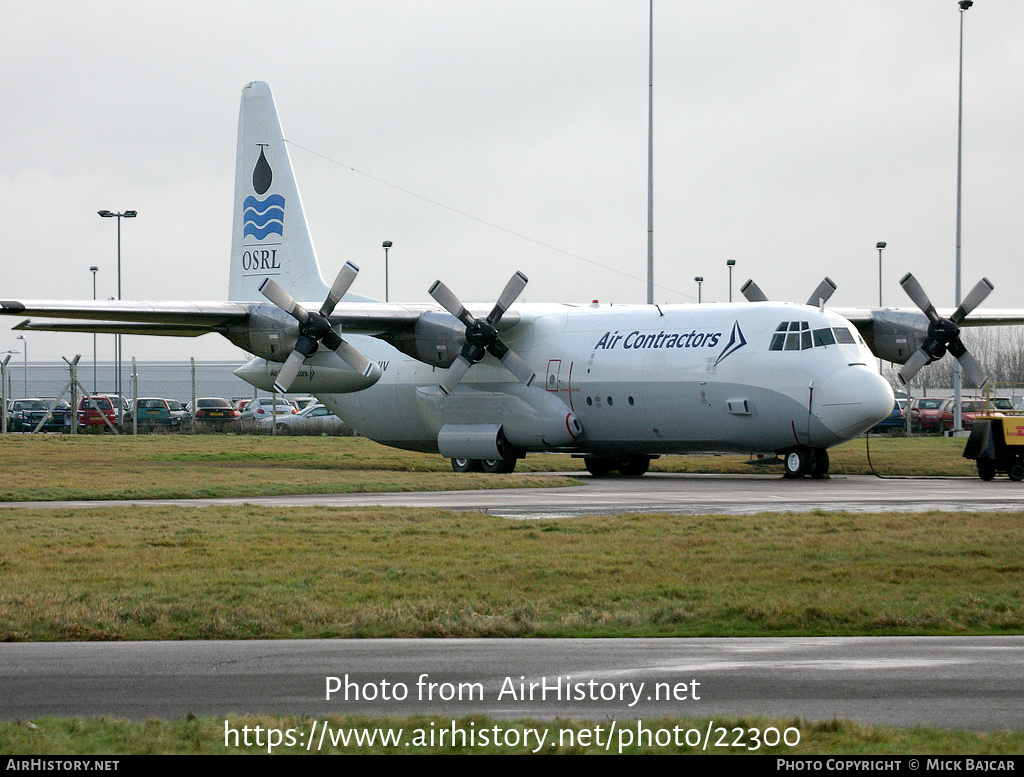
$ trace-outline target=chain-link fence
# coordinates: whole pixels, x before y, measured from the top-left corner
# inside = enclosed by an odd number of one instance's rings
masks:
[[[94,432],[136,433],[155,431],[196,433],[222,431],[250,433],[351,434],[351,429],[336,419],[312,418],[304,424],[277,424],[274,419],[245,421],[235,415],[210,417],[198,411],[199,399],[223,398],[238,412],[248,400],[275,396],[256,389],[232,374],[243,362],[178,361],[168,362],[126,360],[122,362],[120,381],[116,379],[117,368],[114,362],[83,362],[80,357],[57,362],[31,362],[14,360],[9,353],[0,363],[0,429],[3,433],[44,431],[73,433]],[[119,382],[122,388],[121,399],[114,388]],[[164,404],[148,401],[153,399],[167,400]]]

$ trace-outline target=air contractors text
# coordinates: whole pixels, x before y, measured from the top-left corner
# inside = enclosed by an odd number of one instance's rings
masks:
[[[625,349],[653,349],[715,347],[722,336],[722,332],[699,332],[693,330],[688,333],[671,332],[661,331],[657,333],[643,333],[639,331],[633,331],[624,335],[617,332],[605,332],[593,348],[597,349],[615,349],[620,346]]]

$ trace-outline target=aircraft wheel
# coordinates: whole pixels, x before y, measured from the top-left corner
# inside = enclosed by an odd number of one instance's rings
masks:
[[[829,463],[829,455],[826,449],[814,449],[812,452],[812,461],[810,467],[810,473],[813,479],[823,479],[828,477]]]
[[[996,470],[996,468],[994,460],[986,458],[980,458],[976,460],[978,474],[980,479],[987,482],[993,480]]]
[[[1009,466],[1008,473],[1010,480],[1018,482],[1024,480],[1024,463],[1017,461]]]
[[[604,477],[610,474],[611,470],[615,467],[614,461],[609,459],[591,456],[587,456],[583,459],[586,470],[593,476],[598,477]]]
[[[513,458],[511,459],[490,459],[482,460],[479,462],[482,472],[496,474],[505,474],[512,473],[515,469],[518,460]]]
[[[784,460],[784,477],[792,479],[802,478],[807,474],[810,468],[810,450],[805,448],[801,448],[790,451],[786,454]]]
[[[649,470],[650,458],[647,456],[641,455],[625,457],[619,460],[617,468],[622,475],[628,477],[639,477],[645,474]]]
[[[481,461],[479,460],[464,458],[451,458],[452,470],[459,473],[468,472],[480,471],[481,467]]]

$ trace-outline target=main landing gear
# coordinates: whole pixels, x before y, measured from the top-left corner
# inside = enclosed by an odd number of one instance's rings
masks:
[[[515,469],[517,462],[516,458],[500,459],[485,459],[451,458],[452,470],[459,473],[468,472],[480,472],[496,474],[505,474],[512,473]]]
[[[634,455],[615,458],[607,458],[592,456],[585,456],[583,460],[588,473],[596,477],[608,476],[613,470],[617,470],[624,477],[640,477],[648,471],[651,458],[645,455]]]
[[[828,478],[829,458],[827,449],[799,446],[782,452],[784,467],[784,477],[788,479],[796,479],[808,476],[817,479]]]

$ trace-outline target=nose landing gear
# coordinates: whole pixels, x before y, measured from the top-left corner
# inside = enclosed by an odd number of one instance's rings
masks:
[[[806,446],[799,446],[783,452],[784,477],[788,479],[796,479],[809,476],[815,479],[823,479],[828,477],[829,463],[829,458],[827,450],[822,448],[813,448]]]

